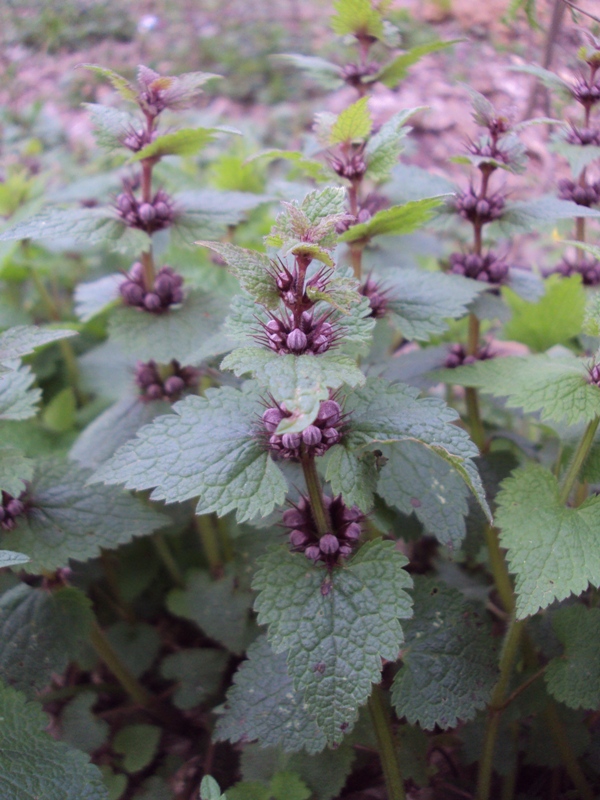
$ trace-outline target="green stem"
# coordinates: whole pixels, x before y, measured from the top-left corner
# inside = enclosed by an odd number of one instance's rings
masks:
[[[480,759],[476,800],[489,800],[493,767],[493,758],[502,710],[506,693],[519,647],[524,621],[516,621],[513,617],[505,637],[499,666],[500,674],[498,681],[493,691],[488,710],[481,760]]]
[[[384,702],[380,686],[373,686],[372,692],[368,704],[371,718],[376,735],[381,763],[384,775],[388,800],[405,800],[406,796],[398,762],[394,737],[390,716]]]
[[[137,680],[127,667],[122,662],[98,624],[94,622],[90,636],[91,644],[100,658],[136,704],[150,711],[154,703],[154,698]]]
[[[174,583],[179,588],[185,587],[185,580],[163,534],[159,532],[154,534],[151,539],[153,545],[162,562]]]
[[[510,614],[514,611],[515,604],[513,587],[504,556],[500,547],[498,533],[496,529],[490,525],[486,525],[484,531],[492,575],[503,605],[506,612]]]
[[[560,503],[564,504],[567,502],[581,470],[590,452],[598,426],[600,422],[600,417],[595,417],[587,426],[571,461],[562,483],[560,494]]]
[[[350,246],[350,258],[355,278],[360,281],[362,280],[362,255],[364,247],[353,242]]]
[[[317,471],[314,457],[308,456],[302,457],[302,466],[308,493],[310,501],[312,514],[319,536],[323,536],[331,531],[331,526],[326,508],[323,501],[323,493]]]
[[[223,568],[218,537],[210,515],[194,516],[194,524],[211,572],[214,576],[218,576],[222,574]]]
[[[468,420],[472,439],[478,447],[481,452],[485,446],[485,434],[479,408],[479,403],[477,390],[472,387],[466,387],[465,394]],[[468,355],[476,356],[479,349],[480,329],[480,322],[476,315],[471,313],[468,320],[468,333],[466,350]]]
[[[572,782],[579,794],[580,800],[594,800],[594,794],[585,777],[576,758],[567,735],[561,723],[555,708],[554,704],[550,703],[545,709],[544,714],[548,728],[556,746],[560,753],[561,759]]]

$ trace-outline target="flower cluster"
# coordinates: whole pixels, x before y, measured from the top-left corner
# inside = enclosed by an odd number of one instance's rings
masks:
[[[283,525],[290,530],[289,537],[290,546],[294,552],[302,552],[313,562],[323,561],[330,569],[339,563],[340,558],[348,558],[359,541],[362,532],[361,525],[364,515],[357,506],[349,507],[344,504],[341,495],[333,498],[324,495],[323,500],[332,528],[320,538],[315,524],[309,498],[301,496],[297,504],[283,513]]]
[[[507,280],[509,273],[509,268],[505,261],[490,251],[484,255],[480,255],[473,253],[464,254],[462,253],[454,253],[449,256],[450,268],[451,274],[461,275],[479,281],[494,284],[501,284]]]
[[[332,399],[321,402],[318,414],[314,422],[300,433],[293,433],[275,434],[276,430],[282,420],[290,415],[283,405],[276,404],[267,408],[262,416],[262,422],[265,430],[268,435],[267,445],[268,449],[272,454],[284,459],[299,460],[304,455],[309,457],[320,456],[341,440],[342,436],[341,429],[343,422],[343,416],[339,403]]]
[[[371,309],[371,316],[375,318],[383,318],[386,314],[388,310],[390,301],[387,289],[382,288],[381,283],[369,276],[360,288],[360,293],[364,296],[368,298]]]
[[[474,224],[483,225],[498,219],[501,217],[504,210],[505,202],[503,194],[499,192],[483,197],[478,195],[471,186],[468,191],[459,194],[454,201],[455,209],[461,217]]]
[[[136,197],[131,186],[125,183],[124,191],[116,197],[116,212],[126,226],[139,229],[151,234],[168,227],[173,223],[175,216],[174,206],[171,198],[163,189],[159,189],[150,201],[139,201]]]
[[[120,293],[126,305],[136,307],[142,310],[154,313],[162,313],[166,311],[173,305],[183,302],[183,278],[179,275],[169,266],[163,266],[156,275],[152,289],[148,290],[145,284],[143,266],[141,262],[135,262],[119,288]]]
[[[485,360],[495,357],[488,344],[479,348],[475,354],[468,354],[466,348],[461,343],[457,343],[450,346],[449,351],[444,364],[445,367],[451,369],[467,365],[473,364],[481,360]]]
[[[588,369],[590,383],[592,383],[600,387],[600,364],[595,364]]]
[[[13,530],[16,524],[15,519],[24,513],[26,507],[23,500],[25,493],[23,493],[17,498],[4,491],[1,492],[0,515],[0,528],[7,531]]]
[[[167,370],[168,374],[162,376],[155,361],[151,360],[147,362],[138,362],[135,371],[135,381],[140,390],[140,395],[143,400],[148,401],[165,400],[171,402],[177,400],[186,389],[193,390],[198,386],[199,372],[196,368],[190,366],[182,367],[177,360],[172,360]]]
[[[590,184],[586,184],[576,183],[568,179],[561,179],[558,183],[558,192],[560,199],[569,200],[579,205],[588,207],[600,203],[600,181]]]
[[[274,314],[270,314],[270,320],[265,323],[261,322],[262,328],[262,333],[258,338],[271,349],[280,354],[320,354],[329,350],[338,338],[337,330],[335,324],[331,322],[332,312],[328,311],[316,315],[313,311],[303,311],[297,320],[292,315],[285,313],[278,317]]]
[[[579,260],[575,259],[564,258],[553,271],[565,277],[569,277],[576,274],[580,275],[582,279],[582,283],[587,286],[596,286],[600,285],[600,262],[594,258],[586,255]]]
[[[572,125],[566,137],[567,143],[584,146],[588,145],[600,146],[600,129],[593,127]]]
[[[340,151],[334,155],[330,155],[328,159],[330,166],[336,174],[351,181],[361,179],[367,169],[367,164],[364,155],[364,145],[361,144],[348,151]]]

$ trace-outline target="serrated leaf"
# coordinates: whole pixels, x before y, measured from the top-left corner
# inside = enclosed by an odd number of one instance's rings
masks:
[[[237,225],[245,219],[250,211],[272,200],[270,197],[249,192],[220,191],[213,189],[200,189],[181,192],[174,195],[174,202],[178,210],[176,221],[181,241],[188,244],[196,239],[212,240],[220,238],[226,231],[229,226]]]
[[[600,212],[578,205],[572,201],[562,200],[552,196],[543,196],[536,199],[518,202],[507,201],[498,224],[502,232],[507,234],[522,233],[554,225],[558,220],[579,218],[596,218],[600,216]]]
[[[343,83],[341,75],[341,70],[339,66],[320,57],[299,54],[287,53],[285,54],[275,54],[271,56],[272,59],[284,64],[288,64],[299,69],[316,82],[321,87],[329,91],[333,91],[341,87]]]
[[[171,309],[161,314],[152,314],[139,309],[125,306],[115,309],[109,318],[109,334],[111,339],[118,344],[125,353],[143,361],[154,360],[158,363],[167,363],[174,359],[185,365],[197,364],[205,358],[223,353],[231,346],[219,332],[227,310],[227,299],[194,290],[185,298],[181,308]]]
[[[559,609],[552,615],[552,625],[557,636],[564,648],[564,654],[553,658],[548,665],[544,676],[548,690],[555,699],[571,708],[596,709],[600,703],[600,609],[594,607],[588,608],[582,605],[576,605]]]
[[[103,745],[108,738],[110,730],[108,723],[94,714],[91,707],[96,704],[98,697],[94,691],[84,691],[69,702],[61,715],[60,725],[61,729],[61,740],[73,747],[88,753],[91,753]]]
[[[89,321],[120,299],[119,287],[124,280],[123,274],[110,274],[92,282],[80,284],[75,288],[74,297],[76,315],[83,322]]]
[[[250,592],[238,586],[234,575],[228,575],[213,581],[209,574],[203,571],[195,571],[188,576],[185,589],[176,589],[170,592],[167,598],[167,606],[172,614],[192,620],[209,636],[222,644],[234,653],[240,654],[244,652],[248,644],[251,633],[249,629],[249,613],[252,602],[252,596]]]
[[[373,684],[380,680],[381,659],[396,660],[403,636],[399,620],[411,616],[411,600],[404,590],[411,586],[411,579],[403,569],[407,561],[391,542],[378,540],[364,545],[344,568],[335,570],[329,575],[326,570],[309,564],[303,554],[293,554],[274,547],[262,560],[252,586],[260,592],[255,603],[259,624],[268,624],[270,641],[275,653],[287,652],[288,668],[296,690],[302,693],[307,711],[312,714],[329,743],[338,743],[357,720],[359,707],[367,701]]]
[[[356,224],[339,236],[339,241],[345,242],[368,241],[377,235],[404,235],[415,231],[431,219],[433,210],[444,201],[440,198],[426,198],[379,211],[367,222]]]
[[[368,107],[368,97],[363,97],[351,105],[339,114],[335,122],[332,126],[329,136],[329,145],[333,145],[362,140],[366,139],[369,135],[371,131],[373,122]]]
[[[248,648],[247,659],[239,668],[234,677],[232,686],[228,691],[224,714],[218,718],[215,733],[215,741],[258,741],[262,747],[282,747],[285,752],[295,752],[305,748],[310,755],[320,752],[326,746],[326,739],[305,707],[301,694],[295,691],[288,673],[285,654],[272,652],[266,636],[261,636]]]
[[[343,313],[349,312],[351,306],[361,302],[362,298],[358,291],[359,284],[350,269],[347,274],[341,274],[343,270],[336,270],[336,273],[328,280],[325,290],[320,290],[314,287],[306,286],[306,295],[314,302],[322,301],[327,303]]]
[[[57,330],[33,326],[18,326],[9,329],[0,334],[0,374],[3,370],[2,363],[18,359],[30,354],[37,348],[52,342],[77,335],[77,331],[67,330]]]
[[[364,153],[367,166],[367,176],[376,181],[382,181],[386,179],[398,161],[399,156],[404,147],[403,139],[411,129],[405,126],[405,122],[416,113],[426,108],[419,107],[404,110],[395,114],[381,126],[377,132],[369,138]]]
[[[500,537],[502,546],[507,549],[507,559],[510,571],[516,575],[517,617],[523,619],[550,605],[555,600],[563,600],[572,593],[578,595],[591,583],[594,587],[600,585],[600,557],[597,546],[597,531],[600,524],[600,498],[595,495],[576,508],[565,507],[559,500],[559,488],[555,476],[539,465],[530,465],[518,470],[502,483],[502,489],[497,498],[496,523],[501,530]]]
[[[91,473],[75,464],[49,459],[37,461],[35,474],[27,493],[25,514],[16,518],[16,528],[4,534],[3,545],[27,555],[32,559],[25,569],[35,572],[66,566],[70,558],[83,561],[99,554],[101,548],[112,548],[129,541],[136,536],[146,535],[166,524],[168,519],[127,494],[108,487],[88,487],[85,482]]]
[[[568,162],[574,179],[578,179],[583,169],[600,159],[600,146],[590,145],[592,144],[583,145],[567,142],[565,137],[569,129],[565,128],[556,132],[553,136],[549,145],[550,150],[564,157]]]
[[[381,13],[375,8],[370,0],[335,0],[334,4],[335,14],[330,21],[331,28],[334,33],[343,36],[349,34],[368,36],[378,39],[384,37],[384,27]]]
[[[90,601],[80,590],[70,587],[62,588],[52,592],[36,589],[21,583],[4,593],[0,599],[0,680],[33,697],[37,691],[49,684],[53,673],[61,674],[69,663],[77,659],[87,642],[93,619]]]
[[[22,565],[28,562],[29,558],[23,554],[5,550],[0,550],[0,567],[9,567]]]
[[[421,340],[426,340],[433,334],[445,332],[448,328],[447,320],[458,318],[466,314],[468,307],[483,289],[478,282],[457,276],[427,272],[423,270],[407,268],[395,272],[391,278],[382,280],[382,286],[388,297],[391,323],[399,328],[405,338]]]
[[[549,70],[534,64],[525,64],[521,65],[511,65],[507,69],[514,71],[532,75],[542,82],[542,84],[551,90],[558,91],[564,95],[566,94],[571,95],[571,88],[569,83],[561,78],[555,73]]]
[[[342,187],[333,187],[329,186],[321,190],[314,190],[308,193],[304,198],[300,206],[302,210],[311,224],[316,224],[323,219],[321,218],[344,213],[346,201],[346,190]]]
[[[130,773],[138,772],[151,763],[156,754],[161,736],[161,729],[153,725],[145,724],[127,725],[120,729],[113,740],[112,747],[115,752],[123,756],[123,768]]]
[[[34,467],[34,462],[28,458],[20,451],[11,447],[4,447],[0,449],[0,490],[17,497],[24,491],[27,481],[32,479]]]
[[[139,129],[141,123],[139,119],[128,113],[111,107],[93,103],[84,103],[83,105],[90,115],[95,138],[98,145],[108,150],[112,150],[123,147],[123,141],[131,132]]]
[[[468,512],[468,502],[469,488],[454,468],[439,457],[435,452],[422,447],[417,442],[407,441],[381,447],[383,457],[387,460],[380,473],[377,492],[388,504],[396,507],[406,514],[414,513],[424,526],[428,533],[450,548],[459,547],[466,533],[465,518]]]
[[[289,151],[278,149],[271,149],[259,153],[246,160],[250,163],[257,160],[267,160],[271,161],[282,160],[290,161],[297,168],[303,171],[310,177],[316,180],[325,180],[327,175],[324,165],[320,162],[306,157],[303,153],[296,151]]]
[[[109,800],[98,768],[91,764],[86,755],[52,739],[44,730],[48,724],[48,719],[37,703],[27,701],[23,695],[12,688],[0,685],[0,714],[2,718],[0,729],[0,794],[8,800],[38,800]]]
[[[19,362],[15,361],[12,365],[12,370],[0,374],[0,420],[22,420],[34,416],[37,412],[37,404],[41,398],[41,389],[31,387],[36,379],[29,366],[18,367]],[[4,362],[4,365],[10,368],[10,362]]]
[[[362,511],[367,511],[371,508],[373,501],[373,495],[377,487],[378,473],[376,459],[372,453],[354,453],[341,443],[333,448],[327,460],[326,478],[334,495],[341,494],[347,506],[357,505]]]
[[[142,401],[139,396],[125,396],[97,417],[78,437],[69,453],[70,458],[90,469],[95,469],[114,455],[118,448],[133,438],[139,429],[153,421],[158,415],[170,413],[170,404],[164,401]]]
[[[189,397],[173,406],[174,414],[161,417],[139,431],[136,438],[119,449],[113,458],[102,466],[94,476],[94,480],[117,484],[124,483],[127,488],[153,489],[151,498],[177,503],[200,495],[196,513],[202,514],[214,511],[222,516],[237,507],[239,521],[267,515],[285,499],[287,484],[279,469],[264,451],[255,435],[256,420],[263,410],[255,388],[242,392],[229,388],[207,390],[205,397]]]
[[[373,76],[370,81],[379,81],[389,88],[395,88],[399,82],[405,78],[408,72],[409,67],[415,64],[423,57],[431,53],[446,49],[461,41],[462,40],[454,40],[450,41],[435,41],[419,45],[398,56],[388,63]]]
[[[194,243],[208,248],[225,260],[231,272],[240,282],[241,287],[258,302],[272,309],[279,305],[280,297],[273,275],[273,265],[270,258],[266,254],[243,248],[228,243],[201,241]]]
[[[459,720],[467,721],[473,718],[478,710],[484,708],[498,679],[497,653],[491,634],[491,625],[476,605],[465,601],[459,591],[442,585],[430,578],[420,578],[415,581],[414,602],[414,617],[405,624],[405,644],[402,651],[402,666],[395,678],[392,690],[392,701],[399,717],[406,717],[409,722],[430,730],[437,725],[444,729],[455,727]]]
[[[137,93],[135,89],[127,80],[117,73],[112,70],[101,66],[89,64],[81,64],[82,67],[109,80],[112,85],[124,99],[137,103]]]
[[[453,384],[479,388],[483,393],[507,399],[507,405],[512,408],[522,408],[527,413],[539,412],[542,420],[564,421],[568,424],[591,421],[600,411],[600,389],[589,382],[585,363],[574,356],[563,356],[559,358],[552,358],[546,355],[535,355],[526,357],[497,358],[479,362],[474,365],[436,372],[441,379]]]
[[[449,195],[454,194],[457,190],[456,185],[443,177],[416,166],[401,163],[396,165],[392,170],[391,181],[386,184],[386,195],[396,204],[410,202],[429,198],[434,196]]]
[[[29,239],[39,240],[52,239],[63,239],[91,246],[98,244],[105,244],[119,251],[134,253],[149,249],[150,240],[147,234],[140,230],[127,227],[106,208],[75,208],[65,209],[50,207],[29,218],[17,223],[0,234],[0,240]]]
[[[195,155],[208,144],[216,139],[219,133],[232,133],[233,129],[200,127],[198,128],[184,128],[160,136],[137,152],[131,157],[130,162],[137,162],[150,158],[160,158],[167,155],[190,156]]]
[[[304,355],[296,356],[292,354],[281,355],[265,348],[255,347],[247,347],[234,350],[221,363],[221,369],[231,369],[238,377],[250,373],[267,394],[271,394],[276,400],[285,404],[293,419],[286,423],[287,432],[298,432],[310,425],[317,415],[320,402],[328,398],[330,389],[334,390],[343,385],[355,386],[362,385],[366,378],[357,366],[354,358],[334,351],[318,355]],[[294,422],[294,428],[290,427],[290,421]]]
[[[187,710],[197,707],[219,689],[228,660],[227,654],[213,648],[197,648],[186,650],[181,650],[166,657],[161,664],[161,674],[168,680],[177,681],[178,687],[172,696],[174,704],[180,709]]]
[[[504,291],[504,297],[512,311],[512,317],[504,326],[504,335],[506,339],[522,342],[535,352],[543,352],[557,344],[567,344],[580,334],[583,325],[586,296],[580,277],[576,275],[566,278],[556,275],[546,279],[546,293],[536,303],[528,302],[511,291]]]

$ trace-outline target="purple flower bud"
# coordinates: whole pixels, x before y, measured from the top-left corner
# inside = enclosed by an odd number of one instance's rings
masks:
[[[339,550],[340,544],[337,537],[331,533],[327,533],[319,539],[319,548],[323,554],[328,555],[334,554]]]
[[[172,280],[167,274],[158,274],[154,283],[154,290],[164,302],[168,302],[171,296],[172,290]]]
[[[326,400],[321,403],[316,421],[324,424],[326,423],[328,427],[333,427],[339,423],[341,416],[341,409],[338,403],[332,400]]]
[[[352,546],[348,544],[341,544],[339,550],[339,555],[342,557],[347,557],[351,555],[352,551]]]
[[[349,540],[356,541],[360,538],[361,534],[361,526],[356,522],[352,522],[347,527],[344,532],[344,537]]]
[[[321,552],[318,545],[311,545],[305,549],[305,554],[307,558],[313,561],[319,560],[321,556]]]
[[[163,390],[162,386],[158,383],[153,383],[146,389],[145,394],[149,399],[153,400],[157,400],[162,399],[163,395]]]
[[[22,514],[25,508],[24,504],[20,500],[13,498],[7,503],[6,510],[10,515],[15,516]]]
[[[134,306],[138,306],[143,304],[145,295],[144,289],[138,284],[128,280],[125,280],[119,287],[120,293],[127,305]]]
[[[143,222],[148,223],[152,222],[156,218],[156,213],[154,208],[151,204],[147,203],[143,203],[139,206],[138,213],[140,218]]]
[[[145,308],[149,311],[159,311],[162,307],[162,303],[160,298],[157,293],[150,292],[145,295],[143,303]]]
[[[287,433],[282,435],[281,440],[283,447],[290,450],[294,450],[300,447],[302,439],[301,434],[295,433],[291,434]]]
[[[301,316],[301,322],[300,320],[301,329],[306,332],[310,331],[313,325],[313,314],[310,312],[304,311]]]
[[[164,386],[164,390],[166,394],[171,396],[176,395],[182,392],[185,387],[185,383],[183,379],[177,375],[173,375],[166,379]]]
[[[279,408],[267,408],[262,416],[263,423],[266,429],[269,433],[274,433],[279,424],[283,418],[283,414]]]
[[[336,428],[327,428],[323,431],[322,436],[324,441],[327,445],[332,446],[340,441],[342,437],[340,432]]]
[[[265,325],[265,329],[267,333],[271,333],[278,334],[284,330],[284,326],[279,320],[275,319],[270,319]]]
[[[300,526],[305,524],[306,520],[304,515],[298,508],[293,508],[289,509],[284,512],[282,520],[284,525],[291,527]]]
[[[142,387],[148,386],[156,380],[157,374],[152,361],[145,365],[143,362],[139,362],[136,371],[136,382]]]
[[[302,547],[309,541],[309,537],[301,530],[296,529],[291,531],[290,536],[290,542],[292,546],[297,548]]]
[[[124,214],[128,213],[134,208],[135,200],[132,195],[126,193],[122,193],[117,196],[116,203],[118,210]]]
[[[142,262],[135,262],[131,267],[129,271],[128,276],[131,280],[140,283],[142,283],[144,279],[144,270]]]
[[[164,202],[160,201],[154,204],[153,210],[156,218],[167,221],[171,218],[172,214],[170,207]],[[140,210],[140,217],[141,215],[141,208]]]
[[[290,351],[294,353],[303,353],[307,346],[308,342],[305,333],[298,328],[294,328],[287,336],[286,343]]]
[[[181,289],[177,288],[172,291],[171,296],[171,304],[178,304],[183,302],[183,293]]]
[[[318,427],[314,425],[309,425],[302,433],[302,441],[308,446],[312,446],[317,445],[321,442],[322,436],[321,431]]]

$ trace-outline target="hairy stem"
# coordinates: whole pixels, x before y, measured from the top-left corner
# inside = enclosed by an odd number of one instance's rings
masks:
[[[350,244],[350,258],[355,278],[360,281],[362,281],[362,261],[363,245],[356,243]]]
[[[565,474],[561,488],[560,495],[560,503],[563,504],[567,502],[581,470],[588,456],[593,443],[598,426],[600,422],[600,417],[595,417],[587,426]]]
[[[222,560],[220,551],[218,535],[210,515],[194,516],[193,523],[205,555],[207,559],[211,573],[216,577],[222,574],[223,570]]]
[[[162,533],[159,532],[154,534],[151,538],[152,543],[157,553],[173,582],[179,588],[184,588],[185,582],[182,573],[170,549],[165,537]]]
[[[304,455],[302,459],[302,467],[310,501],[312,514],[319,536],[323,536],[331,531],[331,525],[328,512],[323,501],[323,493],[318,474],[314,457]]]
[[[513,587],[504,556],[500,547],[497,529],[490,525],[486,525],[484,531],[492,575],[494,580],[495,585],[503,605],[506,612],[510,614],[514,611],[515,604],[513,591]]]
[[[524,621],[516,621],[513,616],[505,637],[500,662],[500,676],[491,696],[486,724],[481,758],[479,764],[479,769],[476,800],[489,800],[493,767],[493,759],[501,715],[507,689],[519,648]]]
[[[154,286],[155,272],[155,268],[152,250],[146,251],[141,254],[141,261],[143,268],[144,285],[147,291],[152,291]]]
[[[393,731],[390,717],[382,696],[382,690],[380,686],[374,686],[368,703],[369,710],[378,743],[379,754],[384,775],[388,800],[405,800],[406,796],[397,757]]]

